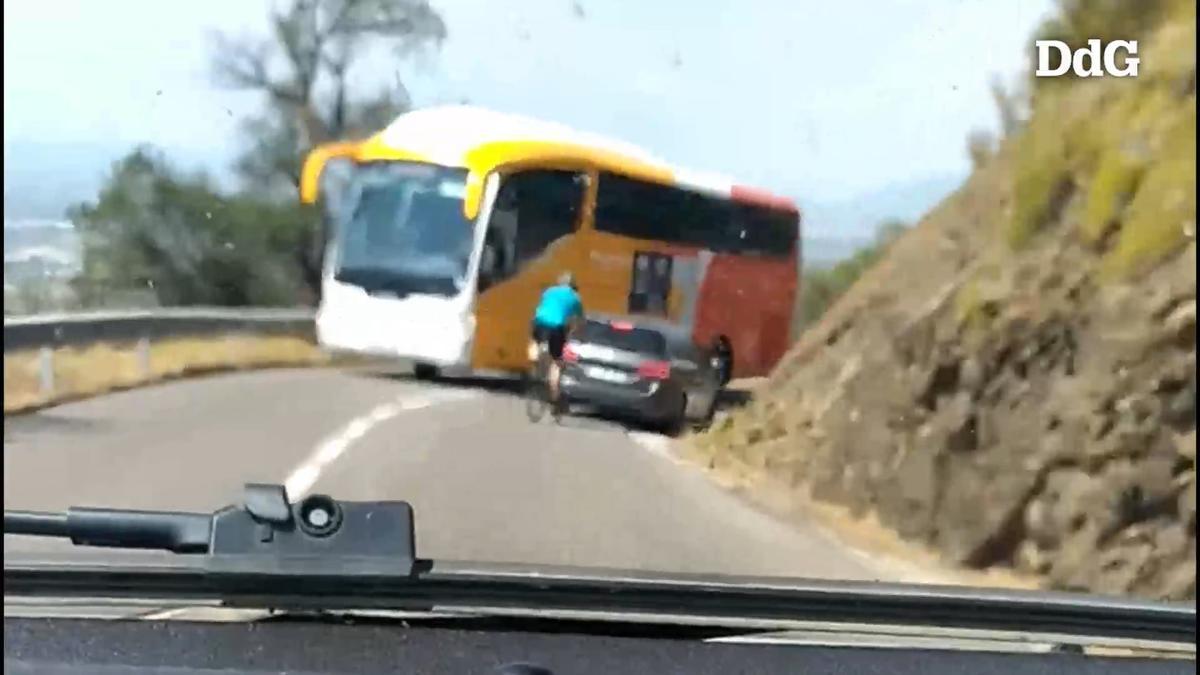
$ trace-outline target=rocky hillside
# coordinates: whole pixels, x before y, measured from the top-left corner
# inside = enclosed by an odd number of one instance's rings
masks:
[[[1196,308],[1195,193],[1195,2],[1175,2],[1166,18],[1147,30],[1138,79],[1077,80],[1038,87],[1028,121],[959,190],[925,217],[801,339],[749,404],[691,440],[690,453],[714,470],[847,507],[858,516],[873,516],[906,539],[930,547],[952,562],[975,568],[1007,567],[1043,579],[1047,587],[1176,599],[1195,597]]]

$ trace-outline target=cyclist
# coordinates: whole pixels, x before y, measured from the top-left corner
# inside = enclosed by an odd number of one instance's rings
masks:
[[[561,365],[563,347],[573,326],[584,317],[583,305],[573,275],[568,271],[560,276],[556,285],[550,287],[544,291],[534,313],[532,324],[532,332],[535,343],[545,344],[552,360],[550,367],[548,384],[552,401],[557,401],[558,393],[558,378]]]

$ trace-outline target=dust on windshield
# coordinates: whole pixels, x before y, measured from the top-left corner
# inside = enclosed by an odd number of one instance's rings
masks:
[[[291,499],[318,492],[349,500],[408,500],[415,508],[421,557],[482,562],[1051,589],[1177,600],[1195,600],[1195,0],[970,2],[828,3],[368,0],[132,4],[47,0],[5,4],[5,509],[56,511],[75,505],[207,512],[238,501],[245,482],[284,484]],[[689,334],[700,368],[658,367],[650,386],[596,367],[563,384],[566,415],[536,420],[526,412],[535,339],[561,348],[576,293],[587,314]],[[6,535],[5,551],[86,551],[68,544]],[[641,335],[586,323],[582,338],[634,339]]]

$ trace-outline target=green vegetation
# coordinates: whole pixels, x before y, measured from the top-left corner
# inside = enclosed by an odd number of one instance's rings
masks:
[[[1052,218],[1054,209],[1071,186],[1065,141],[1057,127],[1047,115],[1039,115],[1035,112],[1029,126],[1018,140],[1016,175],[1014,185],[1014,203],[1010,224],[1006,233],[1009,244],[1015,247],[1023,245]]]
[[[1138,79],[1065,79],[1067,84],[1051,87],[1040,81],[1034,94],[1032,118],[1015,141],[1014,205],[1003,234],[1011,246],[1019,247],[1054,220],[1077,188],[1081,193],[1067,216],[1085,242],[1103,245],[1106,250],[1102,264],[1108,278],[1121,278],[1143,270],[1180,248],[1187,241],[1195,221],[1195,10],[1195,2],[1160,0],[1141,2],[1106,0],[1086,3],[1064,0],[1058,17],[1047,22],[1040,33],[1080,44],[1083,37],[1141,38],[1144,44]]]
[[[1105,260],[1105,271],[1120,278],[1142,271],[1184,245],[1194,234],[1196,207],[1196,108],[1194,97],[1187,110],[1166,133],[1164,142],[1167,146],[1162,156],[1148,171],[1130,205],[1115,248]]]
[[[149,291],[162,305],[290,305],[306,298],[297,252],[304,250],[306,236],[318,221],[314,214],[291,204],[274,203],[248,193],[228,195],[218,192],[206,177],[181,175],[149,149],[140,149],[116,164],[96,203],[76,206],[70,215],[83,241],[82,273],[74,284],[77,296],[85,306],[111,306],[133,289]]]
[[[1111,40],[1145,40],[1151,31],[1163,23],[1165,17],[1176,17],[1190,9],[1194,14],[1195,0],[1058,0],[1058,11],[1039,27],[1035,39],[1053,39],[1062,41],[1074,48],[1086,46],[1087,40],[1097,38],[1106,43]],[[1040,91],[1080,81],[1071,70],[1062,77],[1033,79],[1033,85]],[[1140,66],[1146,66],[1150,59],[1144,57]]]
[[[1079,227],[1085,239],[1090,242],[1099,241],[1118,219],[1135,192],[1145,168],[1139,158],[1120,148],[1112,148],[1102,155],[1088,191],[1083,214]]]
[[[809,325],[819,319],[829,307],[884,255],[888,248],[907,228],[904,223],[897,221],[889,221],[879,227],[875,239],[871,244],[860,249],[851,257],[831,267],[811,270],[804,274],[801,287],[801,303],[799,318],[801,327]]]

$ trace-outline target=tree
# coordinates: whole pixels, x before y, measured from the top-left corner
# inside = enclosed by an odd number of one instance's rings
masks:
[[[968,135],[967,142],[967,148],[970,159],[974,168],[979,168],[984,164],[992,157],[994,150],[994,143],[992,135],[988,131],[978,129],[973,131]]]
[[[1025,105],[1021,90],[1008,91],[1000,77],[993,77],[990,83],[990,91],[997,110],[997,114],[1000,122],[1000,132],[1002,140],[1011,137],[1019,130],[1024,121],[1026,114],[1024,109]]]
[[[263,114],[245,121],[241,130],[248,146],[235,166],[245,188],[280,202],[295,204],[303,155],[320,142],[370,134],[410,107],[409,95],[398,75],[391,87],[360,97],[351,91],[351,78],[356,66],[376,48],[385,47],[398,59],[408,58],[428,46],[440,45],[448,32],[439,14],[424,0],[292,0],[288,6],[270,12],[271,35],[267,38],[235,38],[217,33],[212,64],[219,82],[231,88],[259,92],[265,97]],[[318,213],[297,207],[295,223],[302,235],[293,257],[313,295],[319,294],[322,263],[326,238]]]
[[[295,208],[243,194],[230,196],[219,193],[205,175],[180,175],[159,154],[148,148],[139,148],[114,165],[113,171],[94,204],[75,205],[69,213],[83,244],[82,271],[75,284],[75,291],[88,306],[110,304],[114,295],[127,297],[132,291],[150,295],[161,305],[289,305],[304,299],[292,251],[301,246],[301,233],[294,225]]]
[[[283,178],[296,187],[302,155],[315,144],[374,131],[411,106],[407,91],[398,76],[393,87],[358,98],[351,90],[351,77],[357,64],[376,47],[385,46],[400,60],[430,45],[439,45],[446,38],[446,28],[439,14],[424,0],[292,0],[290,5],[270,13],[271,37],[234,39],[222,33],[215,36],[214,68],[219,82],[231,88],[259,92],[265,96],[265,114],[247,121],[244,130],[252,141],[239,165],[243,178],[254,187],[274,187],[273,182]]]

